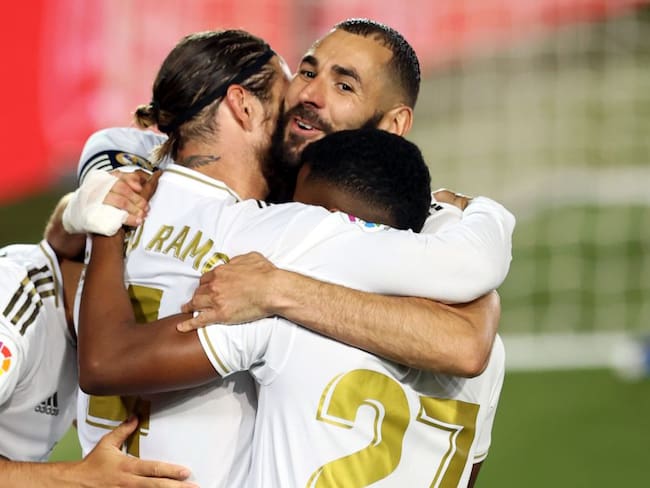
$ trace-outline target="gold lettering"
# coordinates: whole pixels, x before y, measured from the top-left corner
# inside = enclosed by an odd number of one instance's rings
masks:
[[[203,244],[199,246],[200,241],[202,237],[202,232],[198,231],[194,236],[189,244],[181,251],[180,258],[184,261],[188,256],[195,258],[192,267],[197,270],[201,261],[209,251],[213,245],[213,241],[209,239]]]
[[[168,254],[170,250],[174,249],[174,257],[179,258],[180,252],[186,238],[190,229],[188,226],[184,226],[183,228],[169,245],[163,252],[164,254]]]
[[[162,248],[164,241],[169,238],[173,230],[173,226],[166,225],[162,225],[156,234],[147,245],[145,249],[160,252]]]
[[[211,256],[203,265],[201,269],[202,274],[210,270],[216,266],[220,261],[224,263],[229,263],[229,257],[223,253],[217,252]]]
[[[130,254],[139,244],[141,239],[142,233],[143,235],[144,224],[140,225],[140,226],[129,233],[127,244],[126,255]]]

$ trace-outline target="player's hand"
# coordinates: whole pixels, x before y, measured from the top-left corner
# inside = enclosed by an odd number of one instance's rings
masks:
[[[472,199],[472,197],[468,196],[445,189],[439,189],[432,193],[434,197],[437,202],[446,203],[453,205],[464,211]]]
[[[197,316],[181,323],[177,327],[178,331],[185,332],[216,323],[236,324],[260,319],[271,315],[267,308],[269,293],[273,288],[273,280],[278,270],[272,263],[259,253],[253,252],[232,258],[229,263],[218,266],[201,277],[199,286],[195,291],[191,301],[182,307],[182,312],[189,313],[199,311]]]
[[[151,176],[147,173],[139,170],[127,173],[118,170],[114,170],[109,173],[119,179],[114,184],[104,199],[103,203],[127,212],[128,216],[124,224],[133,227],[140,225],[143,221],[149,209],[148,200],[153,192],[146,194],[142,194],[146,183]]]
[[[126,455],[120,450],[122,445],[137,426],[137,418],[133,417],[119,426],[113,431],[105,435],[97,445],[78,466],[77,478],[82,486],[101,488],[125,487],[132,488],[198,488],[196,484],[185,481],[191,473],[187,468],[157,461],[147,461]]]

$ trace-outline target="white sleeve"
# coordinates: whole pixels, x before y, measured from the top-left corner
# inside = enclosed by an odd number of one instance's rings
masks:
[[[466,208],[462,220],[447,226],[435,234],[422,234],[379,227],[374,228],[347,222],[345,214],[335,214],[325,219],[296,243],[282,242],[277,256],[267,256],[279,267],[311,276],[318,279],[377,293],[430,298],[450,303],[459,303],[473,300],[498,287],[506,277],[511,259],[511,243],[515,220],[511,213],[499,204],[485,197],[478,197]],[[282,248],[291,250],[283,253]],[[284,235],[296,235],[288,232]]]
[[[490,363],[494,362],[496,364],[490,364],[483,374],[491,375],[488,381],[492,385],[488,403],[484,406],[487,410],[485,417],[482,422],[479,429],[476,433],[477,438],[476,443],[476,448],[474,452],[473,464],[481,462],[487,457],[491,441],[491,436],[498,403],[500,396],[504,379],[505,369],[505,351],[501,338],[496,336],[491,356]]]
[[[125,127],[127,128],[110,128],[101,130],[94,133],[87,140],[82,151],[78,167],[78,179],[81,184],[88,172],[95,169],[106,171],[128,167],[140,168],[151,171],[156,167],[151,161],[151,153],[155,148],[166,140],[166,136],[147,130]],[[163,161],[160,166],[164,166],[169,161]]]
[[[249,370],[260,384],[268,384],[276,377],[290,349],[289,345],[293,340],[293,332],[296,327],[281,318],[269,318],[245,324],[231,325],[214,324],[197,330],[201,344],[212,365],[221,377],[225,377],[236,372]]]
[[[459,208],[450,204],[432,201],[429,214],[420,232],[430,234],[435,233],[443,229],[447,226],[456,224],[463,218],[463,211]]]
[[[0,269],[2,276],[0,283],[0,406],[10,399],[21,375],[21,370],[24,363],[25,351],[15,327],[20,327],[20,323],[15,323],[15,306],[17,297],[22,297],[21,281],[26,278],[26,272],[24,268],[2,257]]]

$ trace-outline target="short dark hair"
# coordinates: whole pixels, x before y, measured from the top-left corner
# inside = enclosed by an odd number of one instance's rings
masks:
[[[404,138],[379,129],[364,128],[334,132],[308,145],[301,155],[301,164],[309,166],[308,180],[319,180],[335,186],[359,199],[376,210],[384,211],[392,226],[399,229],[411,229],[416,232],[420,231],[428,215],[431,201],[430,176],[428,168],[418,147]]]
[[[351,18],[334,25],[334,29],[340,29],[349,33],[365,37],[373,36],[392,52],[393,56],[389,64],[390,74],[402,89],[406,104],[412,108],[415,106],[419,92],[421,77],[419,60],[413,48],[398,31],[380,22],[364,18]]]
[[[211,121],[228,84],[238,83],[264,102],[270,99],[276,72],[269,62],[275,54],[264,40],[242,30],[231,29],[193,33],[182,38],[163,61],[153,85],[151,103],[137,107],[135,114],[136,123],[142,127],[157,125],[159,130],[170,137],[160,150],[160,155],[169,154],[173,159],[188,139],[211,137],[215,129]]]

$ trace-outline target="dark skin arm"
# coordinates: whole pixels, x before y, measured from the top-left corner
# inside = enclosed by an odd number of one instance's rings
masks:
[[[143,394],[175,390],[205,384],[215,379],[217,374],[203,350],[197,334],[181,334],[176,329],[176,324],[181,320],[189,318],[189,314],[173,316],[147,324],[137,324],[128,294],[123,283],[124,264],[122,252],[125,232],[121,231],[114,237],[93,236],[92,256],[87,269],[81,305],[78,344],[80,386],[86,393],[98,395],[123,394]]]
[[[481,467],[482,466],[482,462],[480,462],[473,465],[471,473],[469,482],[468,483],[468,488],[473,488],[475,484],[477,478]]]

